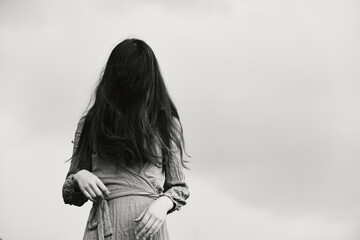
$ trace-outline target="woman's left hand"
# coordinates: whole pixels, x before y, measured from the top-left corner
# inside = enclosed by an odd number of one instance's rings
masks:
[[[139,217],[135,219],[135,222],[139,222],[139,224],[135,230],[136,238],[139,239],[146,239],[150,237],[151,240],[152,237],[160,228],[165,220],[168,211],[173,207],[173,203],[170,198],[166,197],[167,196],[162,196],[153,202],[141,213]]]

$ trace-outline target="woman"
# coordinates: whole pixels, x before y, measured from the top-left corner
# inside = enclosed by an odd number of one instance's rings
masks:
[[[114,240],[153,239],[165,240],[169,239],[165,222],[166,215],[182,207],[189,196],[189,192],[184,173],[185,163],[183,158],[184,146],[183,132],[177,110],[166,89],[155,55],[151,49],[144,41],[136,39],[127,39],[117,45],[112,52],[108,60],[99,83],[96,89],[93,103],[85,116],[80,119],[75,135],[73,154],[69,171],[63,186],[63,199],[66,204],[81,206],[89,199],[93,202],[83,239],[110,239]]]

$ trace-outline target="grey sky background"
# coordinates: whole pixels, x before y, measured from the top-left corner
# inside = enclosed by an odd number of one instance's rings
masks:
[[[72,153],[72,140],[77,122],[86,107],[101,70],[115,44],[128,37],[137,37],[147,41],[157,56],[166,84],[178,107],[183,123],[192,170],[187,173],[191,194],[188,204],[181,211],[167,216],[171,240],[260,239],[356,240],[360,239],[360,163],[359,159],[360,129],[360,5],[358,1],[342,0],[268,1],[262,0],[188,1],[50,1],[46,0],[26,1],[1,0],[0,5],[0,180],[0,236],[3,240],[22,239],[81,239],[91,203],[81,208],[63,205],[61,189],[69,165],[63,163]]]

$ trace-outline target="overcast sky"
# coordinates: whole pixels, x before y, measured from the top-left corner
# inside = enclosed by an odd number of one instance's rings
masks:
[[[167,86],[178,107],[183,124],[192,170],[187,173],[191,194],[187,206],[168,217],[171,240],[265,239],[288,240],[358,240],[360,236],[360,151],[360,2],[348,0],[321,0],[289,1],[244,0],[128,1],[52,1],[47,0],[25,1],[1,0],[0,5],[0,156],[0,236],[3,240],[38,239],[81,239],[91,203],[79,208],[62,204],[61,188],[69,166],[63,162],[71,156],[73,137],[77,122],[86,107],[99,75],[112,49],[121,41],[129,37],[141,38],[151,46],[157,56]]]

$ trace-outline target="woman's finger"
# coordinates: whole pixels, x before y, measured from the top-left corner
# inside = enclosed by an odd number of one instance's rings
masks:
[[[139,216],[140,217],[137,217],[134,221],[136,222],[141,220],[147,211],[147,208],[143,210]]]
[[[87,191],[84,191],[83,194],[90,200],[94,202],[95,201]]]
[[[97,185],[100,190],[102,191],[103,195],[105,195],[107,197],[109,196],[110,192],[108,189],[100,179],[99,178],[96,182]]]
[[[159,224],[161,224],[161,221],[160,220],[156,220],[145,234],[144,237],[146,239],[154,234],[156,229]]]
[[[96,184],[92,184],[94,185],[90,185],[90,187],[96,195],[97,198],[99,199],[103,199],[104,197],[101,191]]]
[[[97,199],[96,198],[96,195],[93,190],[92,190],[90,186],[84,187],[84,189],[89,193],[93,200]]]
[[[80,185],[78,185],[81,191],[85,196],[85,198],[86,196],[89,200],[94,201],[94,200],[91,196],[82,185],[78,184]]]
[[[160,222],[157,226],[152,234],[153,235],[157,233],[159,231],[163,224],[163,221],[160,221]]]
[[[145,215],[144,215],[139,223],[139,224],[135,230],[135,234],[139,233],[147,223],[150,218],[150,213],[149,215],[146,211]]]
[[[156,222],[155,218],[150,218],[138,233],[136,236],[137,239],[141,238],[145,239],[145,234],[151,229],[152,225]]]

